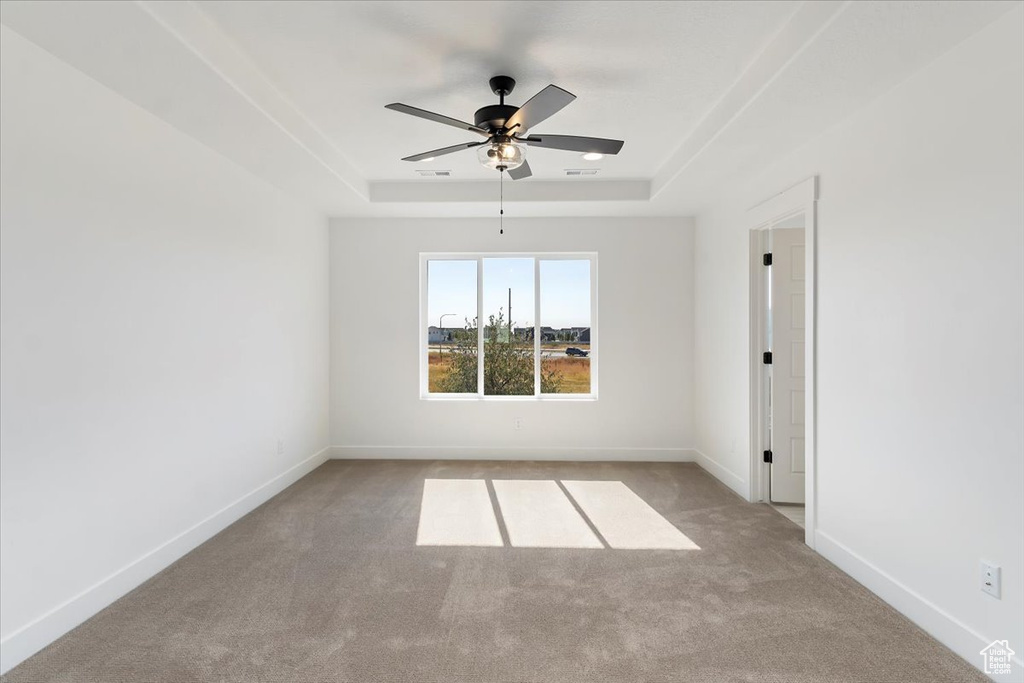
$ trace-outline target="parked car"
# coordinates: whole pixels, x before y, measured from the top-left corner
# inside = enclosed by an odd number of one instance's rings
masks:
[[[566,350],[566,355],[578,357],[586,357],[589,355],[589,351],[585,351],[581,349],[574,347],[568,347]]]

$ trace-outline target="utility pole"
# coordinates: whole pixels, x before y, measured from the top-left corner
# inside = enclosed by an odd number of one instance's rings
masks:
[[[443,359],[443,352],[444,332],[443,319],[444,317],[457,315],[458,314],[449,313],[447,314],[442,314],[439,319],[439,332],[440,336],[439,343],[439,357]]]
[[[508,322],[509,330],[509,341],[512,342],[513,332],[512,321],[511,288],[508,288],[508,314],[509,318]]]

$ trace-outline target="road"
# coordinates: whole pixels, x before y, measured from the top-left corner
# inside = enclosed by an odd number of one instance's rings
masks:
[[[556,357],[573,357],[566,354],[564,349],[542,349],[541,354],[541,358]],[[591,357],[588,354],[587,358]]]
[[[541,358],[568,357],[575,357],[573,356],[568,356],[565,352],[565,348],[560,348],[556,349],[542,349],[541,354]],[[430,352],[434,353],[440,350],[438,346],[429,346]],[[450,353],[452,347],[446,346],[443,349],[443,353],[446,354]]]

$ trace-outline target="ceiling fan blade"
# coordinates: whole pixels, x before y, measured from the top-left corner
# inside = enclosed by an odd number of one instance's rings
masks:
[[[623,141],[599,138],[573,136],[565,135],[538,135],[521,138],[517,138],[518,141],[533,146],[555,149],[587,153],[598,153],[606,155],[615,155],[620,151],[624,143]]]
[[[518,180],[532,176],[532,172],[528,163],[524,160],[522,164],[516,168],[508,170],[509,177],[513,180]]]
[[[472,124],[439,114],[400,103],[393,103],[385,106],[385,108],[443,124],[470,131],[489,137],[490,133],[486,130]]]
[[[478,142],[463,143],[418,154],[403,158],[402,161],[421,161],[482,145],[489,142],[486,140]]]
[[[505,123],[506,129],[522,133],[553,115],[573,101],[577,97],[556,85],[548,85],[519,108]]]

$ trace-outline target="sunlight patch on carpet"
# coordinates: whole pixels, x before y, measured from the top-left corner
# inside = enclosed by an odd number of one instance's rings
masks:
[[[500,527],[503,523],[509,546],[519,548],[565,548],[639,550],[700,550],[699,546],[621,481],[488,480],[476,479],[425,479],[416,544],[420,546],[462,546],[501,547],[505,544]],[[493,499],[488,490],[488,482],[493,486]]]
[[[554,480],[493,480],[493,484],[512,547],[549,548],[603,548],[602,544]]]
[[[485,480],[455,479],[426,479],[424,483],[423,495],[416,544],[422,546],[487,546],[502,547],[503,543]]]
[[[643,500],[621,481],[562,481],[563,485],[612,549],[648,549],[699,550],[698,546]]]

